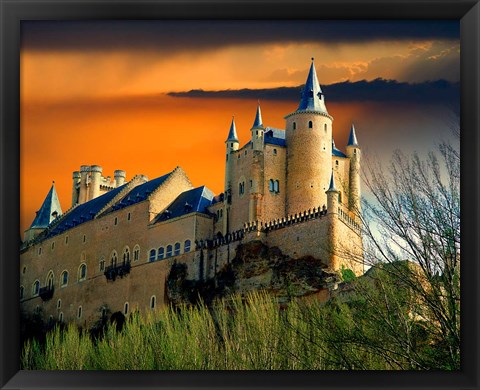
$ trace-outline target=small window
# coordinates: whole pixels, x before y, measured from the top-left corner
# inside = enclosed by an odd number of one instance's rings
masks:
[[[118,219],[116,216],[114,219],[114,225],[117,225],[118,221]]]
[[[166,252],[166,256],[167,258],[172,256],[172,245],[168,245],[167,248]]]
[[[271,178],[269,181],[269,190],[270,192],[274,192],[274,182]]]
[[[164,247],[160,247],[158,250],[158,254],[157,259],[160,260],[164,259],[165,255],[165,249]]]
[[[123,263],[126,264],[130,262],[130,254],[128,246],[127,248],[125,248],[123,255]]]
[[[63,272],[61,276],[61,286],[63,287],[67,285],[68,283],[68,271],[63,271]]]
[[[277,149],[273,149],[273,155],[277,155]]]
[[[247,154],[247,150],[245,150],[245,152],[244,153],[246,157]],[[258,133],[258,132],[257,131],[257,133]]]
[[[26,272],[27,268],[28,267],[24,266],[22,272],[24,275]]]
[[[68,243],[68,241],[69,237],[67,235],[65,238],[65,245],[69,244]]]
[[[60,309],[61,307],[61,299],[58,299],[57,304],[57,309]]]
[[[249,180],[250,188],[253,188],[253,180]]]
[[[292,127],[293,125],[293,130],[297,129],[296,128],[296,122],[293,122]]]
[[[231,147],[233,147],[233,143],[231,143]]]
[[[152,296],[150,302],[150,307],[153,311],[154,308],[155,310],[156,298],[155,296]]]
[[[127,220],[130,221],[131,219],[131,213],[129,212],[127,216]]]
[[[52,271],[50,271],[47,277],[46,285],[50,290],[53,289],[54,285],[54,275]]]
[[[37,296],[40,291],[40,281],[36,280],[34,281],[32,288],[32,294],[35,298]]]
[[[324,127],[324,132],[327,133],[327,125],[325,122]]]
[[[310,121],[308,122],[308,126],[310,129],[313,128],[313,123],[314,122]]]
[[[79,320],[82,316],[82,306],[80,306],[78,307],[77,318],[79,318]]]
[[[86,264],[81,264],[79,268],[79,275],[78,280],[81,281],[85,280],[86,278],[87,272],[87,268]]]
[[[83,243],[87,242],[86,241],[86,235],[83,235]]]
[[[21,301],[24,297],[24,286],[20,286],[20,290],[19,297]]]
[[[336,166],[340,165],[339,164],[338,160],[336,160],[335,163]]]
[[[59,321],[62,322],[63,322],[64,316],[63,312],[60,312],[59,317]]]
[[[113,251],[112,255],[111,256],[111,265],[112,267],[116,267],[117,265],[118,256],[116,251]]]
[[[140,257],[140,248],[137,244],[134,248],[133,255],[133,259],[134,261],[138,261]]]
[[[280,181],[276,180],[274,182],[274,191],[275,193],[279,193],[279,182]]]
[[[42,249],[40,246],[38,249],[38,255],[41,255],[42,253]]]
[[[54,250],[55,246],[55,242],[52,242],[51,245],[51,250]]]
[[[174,251],[174,255],[176,256],[180,255],[180,250],[181,244],[177,242],[176,244],[175,242]]]
[[[102,257],[99,262],[99,270],[100,272],[104,272],[105,270],[105,259]]]
[[[184,243],[184,253],[186,253],[190,252],[191,248],[191,242],[190,240],[186,240]]]
[[[358,149],[354,149],[354,154],[356,154],[357,150]],[[40,247],[40,249],[41,249],[41,248]]]
[[[127,315],[128,314],[129,306],[128,302],[125,302],[124,307],[124,315]]]
[[[155,261],[156,255],[156,251],[157,250],[154,249],[150,250],[149,259],[150,263],[151,262]]]

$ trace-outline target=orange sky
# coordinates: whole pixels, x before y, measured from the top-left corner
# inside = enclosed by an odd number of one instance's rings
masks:
[[[420,70],[425,63],[438,70],[454,58],[458,58],[459,43],[451,40],[435,41],[424,40],[391,42],[377,41],[371,42],[335,44],[311,44],[273,43],[227,46],[200,53],[181,51],[169,56],[150,50],[140,54],[123,49],[101,52],[95,51],[21,50],[21,231],[29,226],[54,180],[64,212],[71,206],[72,172],[82,165],[102,165],[104,176],[112,176],[115,169],[127,170],[127,179],[141,173],[153,179],[181,165],[195,186],[206,185],[216,193],[223,191],[224,161],[224,145],[232,115],[235,116],[241,144],[247,143],[256,108],[257,100],[176,98],[165,96],[166,92],[203,88],[209,90],[295,86],[304,83],[312,54],[314,55],[320,84],[328,84],[348,80],[371,80],[378,77],[403,81],[423,81],[427,79]],[[379,145],[395,144],[398,140],[395,134],[385,137],[388,132],[408,123],[408,118],[389,107],[371,103],[330,103],[326,95],[328,109],[334,118],[334,133],[337,146],[344,148],[350,123],[355,120],[360,141],[376,140]],[[264,125],[284,128],[284,116],[297,108],[298,102],[274,101],[261,101]],[[412,108],[419,119],[424,115],[422,127],[435,127],[439,123],[431,122],[424,108]],[[446,73],[444,78],[455,80],[459,76]],[[391,113],[381,118],[374,117],[383,113]]]

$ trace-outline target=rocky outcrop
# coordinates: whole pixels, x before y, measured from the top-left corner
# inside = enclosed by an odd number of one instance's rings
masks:
[[[173,304],[188,303],[195,303],[200,297],[207,303],[218,297],[224,297],[230,294],[237,293],[242,294],[257,290],[265,290],[277,297],[280,301],[295,297],[313,296],[317,295],[319,299],[328,299],[330,290],[335,289],[341,278],[335,273],[329,273],[319,259],[308,256],[297,259],[293,259],[285,255],[276,247],[271,248],[259,241],[254,241],[239,246],[234,259],[216,274],[215,278],[205,281],[194,281],[186,279],[186,266],[182,264],[174,264],[167,279],[166,290],[166,295]]]

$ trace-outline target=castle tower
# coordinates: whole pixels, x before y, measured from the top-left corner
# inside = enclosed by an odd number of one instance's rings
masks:
[[[72,207],[76,205],[79,201],[79,188],[81,179],[81,175],[79,171],[74,171],[73,174],[72,193]]]
[[[224,191],[225,201],[224,203],[223,234],[227,233],[229,229],[230,208],[231,202],[232,193],[231,193],[233,185],[232,180],[233,176],[234,162],[233,158],[232,153],[238,150],[239,144],[234,118],[233,116],[228,136],[225,142],[226,144],[226,159],[225,178]]]
[[[324,205],[327,200],[326,192],[329,183],[332,167],[332,123],[333,119],[328,113],[323,94],[318,81],[313,59],[305,86],[302,92],[300,105],[296,111],[286,116],[287,172],[286,209],[287,214],[292,214]]]
[[[94,199],[100,195],[100,185],[101,181],[102,167],[97,165],[93,165],[90,167],[91,177],[91,183],[89,189],[89,195],[88,200]]]
[[[335,251],[336,242],[337,238],[338,210],[338,200],[339,192],[335,185],[334,172],[332,169],[331,173],[330,184],[328,190],[326,191],[327,199],[327,214],[329,218],[329,225],[327,244],[326,242],[329,259],[329,267],[334,270],[338,269],[338,260]]]
[[[349,202],[348,206],[350,210],[356,213],[361,211],[360,197],[361,199],[360,178],[360,166],[361,150],[358,144],[356,136],[355,129],[354,125],[352,124],[348,142],[346,149],[347,156],[350,160],[349,183]]]
[[[88,199],[88,189],[89,183],[90,177],[89,179],[90,166],[84,165],[83,164],[80,168],[80,186],[79,190],[78,203],[82,204],[89,200]]]
[[[251,139],[253,146],[253,150],[258,151],[263,151],[264,143],[264,132],[265,130],[263,124],[261,113],[260,104],[258,103],[256,115],[253,125],[251,129]]]
[[[117,188],[124,184],[126,177],[126,172],[123,170],[116,170],[114,171],[114,175],[115,187]]]

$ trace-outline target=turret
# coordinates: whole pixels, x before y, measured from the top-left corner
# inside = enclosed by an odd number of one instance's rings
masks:
[[[361,211],[361,205],[360,200],[361,196],[360,179],[360,166],[361,150],[356,137],[355,128],[352,123],[348,143],[346,148],[346,152],[347,156],[350,160],[349,183],[349,197],[348,206],[351,211],[358,213]]]
[[[78,203],[79,199],[79,189],[81,178],[80,172],[78,171],[74,171],[73,174],[72,193],[72,207],[76,205]]]
[[[302,92],[300,104],[296,111],[286,116],[287,174],[286,208],[287,214],[293,214],[326,204],[326,191],[328,187],[332,165],[332,124],[333,118],[328,114],[323,93],[320,87],[312,57],[312,62],[305,86]]]
[[[337,189],[335,185],[334,175],[334,171],[332,169],[331,173],[331,177],[329,187],[327,191],[326,190],[327,200],[327,210],[328,214],[338,214],[338,197],[340,192]]]
[[[239,142],[236,130],[236,127],[235,123],[233,116],[228,136],[225,142],[226,144],[226,158],[225,181],[225,195],[228,199],[228,190],[232,188],[232,184],[231,182],[233,171],[232,173],[233,167],[233,159],[231,153],[236,151],[239,147]]]
[[[88,200],[94,199],[100,195],[100,185],[101,181],[102,167],[97,165],[93,165],[90,167],[91,177],[91,181],[89,191],[89,195]]]
[[[114,171],[114,175],[115,187],[117,188],[124,184],[126,177],[126,172],[123,170],[116,170]]]
[[[79,192],[78,203],[81,204],[85,203],[88,199],[89,174],[90,170],[90,166],[84,165],[83,164],[80,168],[80,187]]]
[[[264,143],[264,135],[265,127],[264,129],[261,113],[260,104],[258,103],[256,115],[253,125],[251,129],[251,139],[253,147],[253,150],[259,151],[263,151]]]
[[[327,249],[329,261],[328,265],[331,270],[338,270],[339,260],[337,256],[336,250],[338,235],[337,233],[338,229],[338,209],[339,203],[338,199],[339,193],[335,185],[334,172],[332,169],[331,173],[330,184],[328,190],[326,191],[327,199],[327,215],[329,218],[329,226],[327,238]]]

